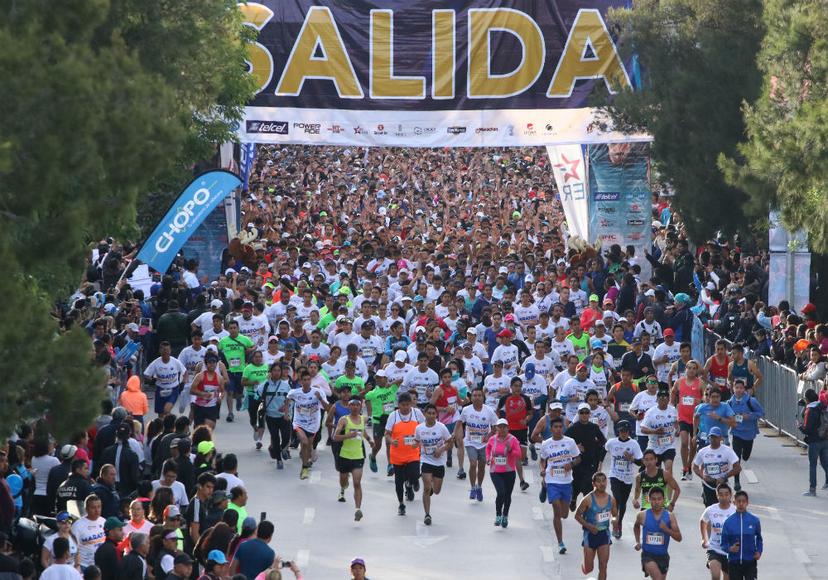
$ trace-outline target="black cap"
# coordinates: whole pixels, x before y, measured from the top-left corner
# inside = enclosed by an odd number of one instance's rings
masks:
[[[629,421],[625,420],[621,420],[617,422],[616,426],[619,432],[622,430],[625,430],[629,432],[631,428],[630,425]]]
[[[174,557],[174,565],[193,565],[193,560],[187,553],[182,553]]]

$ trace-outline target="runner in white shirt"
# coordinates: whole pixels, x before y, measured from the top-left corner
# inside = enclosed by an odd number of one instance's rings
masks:
[[[646,381],[646,390],[637,393],[630,404],[629,411],[632,416],[636,417],[636,427],[635,434],[642,449],[646,449],[650,438],[641,431],[641,422],[648,410],[657,404],[658,385],[657,380],[650,376]]]
[[[104,528],[105,518],[101,517],[102,504],[100,499],[95,496],[89,496],[83,504],[87,515],[74,522],[72,526],[72,533],[77,541],[78,545],[80,564],[83,569],[95,564],[94,558],[96,550],[106,541],[106,534]]]
[[[650,335],[652,340],[655,341],[661,340],[663,335],[661,326],[654,318],[654,310],[650,307],[646,307],[644,310],[644,314],[645,318],[638,323],[635,327],[633,334],[635,338],[640,338],[642,333],[646,331]]]
[[[675,333],[673,329],[669,328],[664,331],[664,341],[656,347],[652,358],[658,380],[665,389],[669,384],[669,373],[672,366],[680,357],[680,344],[675,341]]]
[[[213,314],[212,321],[212,326],[203,332],[203,342],[207,343],[215,338],[217,343],[227,336],[229,336],[229,332],[223,327],[224,317],[220,314]]]
[[[497,337],[500,341],[500,345],[494,349],[491,359],[491,363],[499,362],[503,362],[503,373],[510,378],[518,375],[520,363],[519,360],[519,351],[517,347],[511,343],[513,332],[505,328],[498,333]]]
[[[213,299],[210,303],[210,310],[207,311],[198,316],[191,324],[195,326],[204,333],[213,328],[213,316],[216,314],[220,314],[223,307],[223,302],[218,299]]]
[[[536,374],[544,377],[549,384],[553,381],[557,373],[561,363],[556,352],[548,350],[544,340],[536,340],[534,347],[535,352],[532,356],[524,360],[521,369],[524,374],[527,363],[534,363]]]
[[[597,391],[591,390],[586,393],[586,401],[590,408],[590,422],[597,425],[606,439],[609,439],[609,431],[612,421],[610,416],[606,408],[602,403],[600,395]]]
[[[249,338],[254,344],[258,350],[262,351],[266,349],[266,342],[269,331],[269,326],[265,316],[264,319],[253,315],[254,307],[252,302],[245,302],[242,307],[242,316],[235,318],[239,325],[239,333]]]
[[[169,343],[165,341],[160,344],[159,351],[161,356],[155,359],[144,371],[144,377],[155,386],[155,395],[154,410],[160,417],[170,413],[178,397],[178,387],[182,384],[187,373],[185,366],[176,358],[171,356],[171,348]]]
[[[395,353],[394,358],[394,362],[387,364],[384,368],[385,373],[389,385],[394,384],[401,385],[405,377],[414,367],[407,363],[408,357],[406,353],[400,350]]]
[[[290,389],[286,399],[293,402],[293,427],[300,441],[300,456],[302,460],[302,466],[300,472],[300,479],[307,479],[312,464],[313,442],[321,427],[321,413],[328,410],[329,406],[324,394],[320,389],[311,387],[311,378],[308,371],[304,371],[300,377],[301,388]]]
[[[276,362],[280,360],[284,357],[284,353],[279,350],[279,336],[269,336],[267,344],[267,348],[262,352],[263,363],[269,367]]]
[[[669,404],[669,390],[659,390],[657,396],[657,404],[647,410],[641,423],[641,434],[649,436],[648,448],[653,450],[657,455],[665,470],[672,474],[672,466],[676,455],[675,444],[678,431],[678,417],[676,408]]]
[[[640,464],[643,457],[643,453],[636,440],[630,437],[631,424],[626,420],[620,420],[617,425],[619,436],[608,440],[605,446],[610,462],[609,476],[612,494],[618,504],[618,516],[613,526],[613,536],[617,539],[621,537],[623,519],[637,470],[636,462]]]
[[[510,383],[511,379],[503,373],[503,365],[502,361],[497,361],[493,363],[493,374],[487,376],[484,380],[485,404],[492,409],[496,411],[499,405],[500,398],[509,394]]]
[[[203,336],[201,331],[194,331],[191,335],[191,345],[181,350],[178,359],[186,369],[186,377],[184,381],[184,388],[178,398],[179,415],[185,411],[195,398],[190,396],[190,386],[200,364],[203,362],[207,349],[202,346],[203,342]]]
[[[725,520],[737,511],[731,500],[731,489],[724,483],[717,488],[717,495],[718,503],[708,506],[703,513],[699,521],[702,540],[702,547],[707,550],[707,563],[712,580],[720,580],[723,570],[727,570],[728,555],[721,545],[722,530]]]
[[[569,355],[576,355],[573,343],[566,339],[567,331],[563,326],[560,326],[555,329],[555,336],[550,345],[551,352],[555,352],[561,361],[566,361]]]
[[[418,357],[418,365],[411,370],[403,379],[401,391],[416,393],[416,401],[417,405],[422,407],[429,402],[434,389],[439,383],[439,377],[435,371],[428,367],[428,355],[421,353]]]
[[[462,362],[464,363],[464,378],[470,387],[478,386],[485,372],[481,359],[473,353],[473,348],[470,342],[462,342],[463,354]]]
[[[575,421],[577,416],[577,409],[579,404],[585,402],[587,391],[592,389],[597,391],[596,386],[588,377],[588,369],[584,363],[578,363],[576,367],[576,376],[568,380],[557,393],[557,399],[565,405],[565,414],[569,423]]]
[[[550,420],[550,427],[553,436],[543,441],[540,451],[540,466],[545,474],[544,481],[547,488],[547,501],[553,505],[553,526],[558,543],[559,553],[563,555],[566,551],[562,535],[562,520],[567,518],[569,513],[569,506],[572,496],[572,483],[573,479],[572,470],[580,461],[580,451],[574,440],[563,435],[564,427],[563,418],[558,417]]]
[[[521,300],[520,304],[514,306],[514,312],[517,323],[525,330],[529,326],[536,326],[540,321],[540,311],[537,305],[531,303],[532,296],[526,292],[521,293]]]
[[[485,476],[486,458],[486,444],[489,438],[494,432],[494,428],[498,418],[494,410],[489,406],[484,404],[484,393],[482,388],[473,388],[471,394],[472,404],[467,406],[462,409],[459,422],[455,429],[455,437],[462,437],[470,467],[469,471],[470,491],[469,499],[483,500],[482,491],[482,483]]]
[[[693,461],[693,470],[702,480],[703,501],[706,507],[717,503],[716,488],[722,483],[726,483],[729,478],[741,472],[740,460],[734,451],[728,446],[722,444],[722,433],[720,427],[712,427],[708,434],[710,444],[698,451]]]
[[[427,404],[424,411],[425,422],[418,425],[415,430],[415,439],[420,443],[421,451],[421,475],[423,482],[423,491],[422,498],[425,515],[424,521],[425,525],[431,525],[432,521],[430,513],[431,495],[436,495],[440,493],[445,475],[447,452],[453,447],[454,441],[446,425],[437,421],[437,407],[432,404]]]

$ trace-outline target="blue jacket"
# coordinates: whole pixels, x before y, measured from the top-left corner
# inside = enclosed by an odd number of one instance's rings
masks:
[[[729,561],[742,562],[753,561],[756,552],[763,553],[763,541],[761,531],[761,526],[759,518],[749,512],[739,513],[738,511],[726,519],[722,527],[721,540],[722,549],[727,552]],[[739,550],[734,553],[729,550],[734,544],[739,543]]]
[[[764,417],[765,411],[757,399],[746,394],[740,399],[736,399],[735,395],[730,398],[727,402],[737,416],[737,424],[731,431],[732,435],[743,440],[752,440],[759,434],[758,425],[758,419]],[[742,421],[738,422],[738,415],[742,415]]]

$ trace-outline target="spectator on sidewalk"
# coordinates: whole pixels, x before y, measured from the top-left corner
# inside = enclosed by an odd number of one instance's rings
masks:
[[[802,495],[816,497],[817,475],[817,462],[821,463],[826,479],[822,489],[828,491],[828,391],[823,391],[819,397],[814,389],[808,388],[805,393],[806,406],[803,420],[799,428],[805,436],[804,440],[808,446],[809,470],[809,489]]]

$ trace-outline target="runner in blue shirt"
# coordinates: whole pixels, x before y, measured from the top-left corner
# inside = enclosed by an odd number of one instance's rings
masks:
[[[736,426],[735,414],[731,406],[721,403],[721,391],[715,386],[707,386],[707,402],[697,406],[694,415],[694,433],[698,449],[708,445],[708,434],[713,427],[719,427],[722,433],[725,445],[729,443],[729,429]]]

